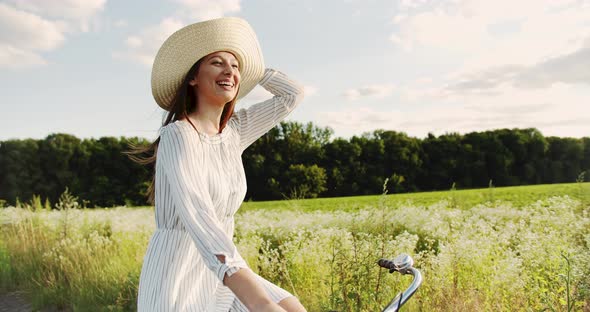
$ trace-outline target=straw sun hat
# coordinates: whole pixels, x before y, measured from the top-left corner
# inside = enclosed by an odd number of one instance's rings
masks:
[[[190,68],[201,58],[211,53],[219,51],[227,51],[234,54],[239,63],[241,77],[238,98],[241,98],[251,91],[261,79],[264,73],[264,62],[260,47],[255,33],[251,27],[245,20],[234,17],[224,17],[188,25],[172,34],[161,46],[154,61],[151,78],[152,93],[158,105],[166,110],[170,110],[177,91]]]

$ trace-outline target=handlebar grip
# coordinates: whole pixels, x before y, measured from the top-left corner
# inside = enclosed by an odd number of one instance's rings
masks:
[[[394,261],[382,258],[383,259],[379,259],[378,262],[377,262],[380,267],[385,268],[390,270],[390,273],[397,271],[396,264],[395,266]]]
[[[393,260],[381,259],[378,262],[379,266],[389,269],[390,273],[397,272],[404,274],[408,274],[408,272],[413,266],[413,258],[406,254],[401,254]]]

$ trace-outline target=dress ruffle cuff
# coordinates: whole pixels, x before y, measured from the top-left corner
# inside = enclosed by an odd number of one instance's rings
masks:
[[[220,280],[223,283],[226,273],[228,277],[230,277],[235,273],[241,269],[244,268],[249,268],[247,264],[244,260],[233,260],[233,261],[229,258],[226,257],[225,262],[226,260],[225,264],[220,262],[220,264],[217,270],[217,275]]]

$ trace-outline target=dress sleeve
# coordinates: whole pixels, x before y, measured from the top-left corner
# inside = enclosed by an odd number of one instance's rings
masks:
[[[200,147],[189,133],[173,126],[168,126],[161,131],[156,161],[161,162],[159,168],[169,183],[171,196],[183,225],[191,237],[209,269],[215,273],[222,282],[226,274],[230,276],[241,268],[247,268],[247,264],[239,254],[232,240],[224,230],[216,215],[210,194],[208,193],[204,179]],[[221,262],[216,255],[224,255],[225,263]]]
[[[271,69],[266,69],[264,75],[259,84],[274,95],[271,99],[255,104],[247,108],[239,110],[233,114],[232,119],[236,122],[236,127],[240,136],[240,146],[242,151],[284,119],[296,106],[302,100],[304,95],[303,88],[291,80],[282,72]]]

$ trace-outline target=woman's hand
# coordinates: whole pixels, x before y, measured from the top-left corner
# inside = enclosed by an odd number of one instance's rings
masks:
[[[224,279],[224,284],[231,289],[238,298],[250,311],[263,312],[287,312],[277,304],[273,302],[264,289],[257,281],[255,276],[251,270],[247,269],[240,269],[229,277],[226,275]]]

